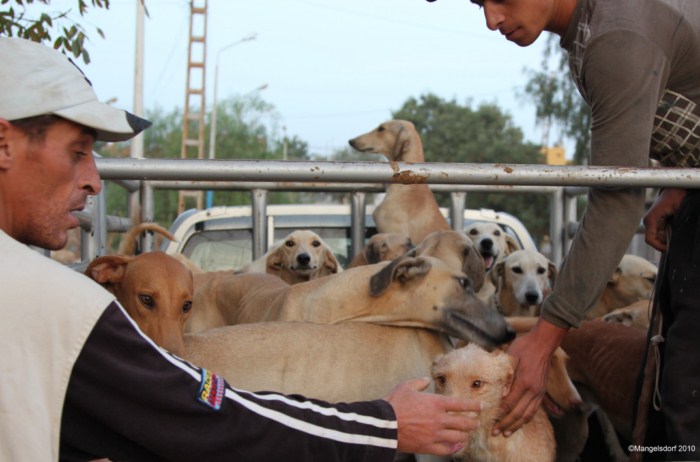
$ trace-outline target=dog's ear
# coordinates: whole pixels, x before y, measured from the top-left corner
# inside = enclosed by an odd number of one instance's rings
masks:
[[[381,243],[375,241],[367,245],[363,251],[364,256],[367,264],[373,264],[378,263],[382,261],[381,252]]]
[[[498,287],[500,278],[502,278],[505,271],[505,265],[504,261],[499,261],[488,271],[487,275],[492,284],[496,287]]]
[[[522,250],[520,246],[514,237],[506,233],[504,233],[505,235],[506,247],[507,250],[506,255],[511,253],[517,250]]]
[[[123,279],[127,265],[135,257],[124,255],[111,255],[99,257],[91,262],[85,272],[86,275],[100,284],[115,284],[120,283]]]
[[[553,287],[554,284],[558,275],[558,270],[556,264],[551,261],[548,261],[548,279],[550,283],[550,287]]]
[[[504,380],[502,392],[502,397],[508,396],[514,379],[514,374],[516,363],[515,358],[503,351],[503,355],[504,363],[507,368],[507,373]]]
[[[319,269],[319,276],[326,276],[331,274],[335,274],[342,271],[342,268],[340,264],[332,251],[328,248],[324,248],[323,253],[323,261]]]
[[[482,257],[474,246],[465,245],[463,249],[463,264],[462,271],[471,279],[475,292],[478,292],[482,287],[485,281],[486,274]]]
[[[398,131],[396,136],[396,140],[392,152],[392,161],[401,161],[405,153],[409,151],[411,148],[412,137],[410,132],[403,127],[403,125],[399,125]]]
[[[267,257],[265,262],[266,272],[272,274],[276,274],[285,268],[284,255],[284,245],[280,245],[280,246],[270,252]]]
[[[413,258],[403,255],[394,260],[371,277],[370,282],[370,293],[374,296],[379,296],[388,288],[391,282],[395,280],[403,284],[418,277],[422,277],[430,271],[432,265],[429,261],[423,258]]]
[[[607,285],[612,286],[617,285],[622,274],[622,268],[618,266],[613,273],[607,283]]]

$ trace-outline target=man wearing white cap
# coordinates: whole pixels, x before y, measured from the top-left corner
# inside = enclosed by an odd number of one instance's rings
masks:
[[[31,250],[27,245],[59,250],[67,241],[67,230],[79,226],[72,213],[83,208],[87,196],[97,194],[102,189],[92,154],[94,141],[126,141],[150,125],[147,121],[98,101],[89,81],[69,59],[48,47],[20,39],[0,38],[0,181],[0,336],[4,345],[0,357],[0,461],[88,460],[106,456],[114,460],[167,460],[171,461],[230,460],[260,461],[277,460],[370,461],[393,460],[396,450],[446,455],[458,450],[478,423],[479,402],[421,393],[427,382],[421,379],[400,384],[382,400],[346,404],[332,404],[296,396],[234,390],[217,375],[191,365],[155,346],[135,325],[112,295],[91,280]]]

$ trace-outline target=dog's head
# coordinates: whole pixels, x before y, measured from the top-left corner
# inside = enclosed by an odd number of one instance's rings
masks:
[[[349,144],[358,151],[376,153],[385,155],[388,160],[398,162],[423,162],[424,158],[422,144],[414,126],[410,121],[395,119],[384,122],[371,131],[353,138],[349,140]]]
[[[636,255],[626,254],[622,258],[619,264],[609,280],[604,291],[604,295],[611,309],[621,308],[629,305],[639,300],[651,298],[651,294],[658,272],[657,267],[649,261]]]
[[[502,259],[512,251],[520,249],[520,247],[514,238],[505,232],[498,224],[489,222],[475,222],[465,228],[464,232],[474,243],[483,259],[484,266],[487,271],[491,269],[496,262]]]
[[[370,279],[370,296],[380,299],[374,305],[372,322],[395,325],[426,328],[440,331],[452,336],[473,341],[485,347],[490,348],[511,340],[515,334],[499,313],[482,302],[476,295],[471,279],[459,270],[455,270],[441,260],[430,256],[412,257],[410,252],[386,264],[379,263],[380,268]]]
[[[295,230],[273,248],[268,254],[266,260],[266,267],[267,273],[274,274],[291,284],[307,281],[342,271],[342,267],[331,249],[315,232],[308,230]]]
[[[395,259],[414,248],[410,238],[398,233],[377,233],[370,237],[363,250],[364,257],[368,265]]]
[[[193,277],[191,271],[176,259],[162,252],[150,252],[134,256],[114,255],[99,257],[92,261],[84,273],[114,294],[117,299],[142,330],[147,335],[157,344],[180,356],[184,355],[184,325],[191,314],[193,295]]]
[[[435,392],[443,395],[464,397],[478,400],[482,402],[482,419],[486,416],[494,417],[494,411],[497,412],[502,398],[509,393],[513,380],[516,360],[501,349],[495,349],[489,352],[471,342],[465,346],[451,351],[436,358],[431,366],[431,375],[435,385]]]
[[[450,267],[456,271],[460,271],[467,275],[471,280],[475,291],[479,292],[485,280],[485,272],[482,258],[473,242],[463,233],[455,231],[437,231],[428,235],[411,253],[414,257],[423,255],[435,257],[447,263]]]
[[[496,288],[497,292],[506,291],[515,299],[520,306],[524,307],[541,304],[546,294],[552,287],[557,275],[556,265],[542,254],[536,251],[526,250],[517,250],[512,252],[496,264],[489,273],[489,277]]]

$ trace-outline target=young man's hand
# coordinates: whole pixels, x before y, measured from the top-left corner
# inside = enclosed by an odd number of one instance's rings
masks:
[[[515,339],[508,348],[508,353],[516,359],[516,366],[513,384],[508,395],[504,399],[501,405],[500,417],[493,430],[494,436],[501,433],[507,437],[527,423],[532,420],[541,403],[544,396],[551,357],[556,349],[561,343],[568,329],[557,327],[540,317],[529,333]]]

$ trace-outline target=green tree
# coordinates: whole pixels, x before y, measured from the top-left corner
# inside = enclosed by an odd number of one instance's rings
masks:
[[[0,11],[0,36],[19,37],[38,42],[50,42],[55,49],[60,50],[77,58],[81,57],[86,64],[90,62],[89,52],[84,44],[88,37],[83,26],[68,17],[72,10],[58,11],[47,13],[43,12],[35,16],[29,14],[26,6],[35,3],[35,0],[0,0],[0,5],[8,8]],[[77,10],[82,18],[86,15],[90,7],[109,9],[110,0],[91,0],[87,2],[83,0],[76,0]],[[37,0],[36,3],[40,3],[49,6],[51,0]],[[96,32],[104,39],[104,32],[99,28],[95,28]]]
[[[474,110],[469,102],[463,106],[454,100],[445,100],[433,94],[426,94],[417,98],[409,98],[399,110],[393,112],[392,118],[410,120],[421,135],[427,162],[490,163],[536,164],[544,161],[538,146],[525,140],[521,129],[514,126],[510,115],[505,114],[494,104],[482,104]],[[467,206],[473,208],[488,208],[509,213],[519,218],[527,227],[537,242],[549,231],[548,197],[535,194],[470,193],[467,199]],[[448,198],[437,196],[441,205],[447,205]]]
[[[536,70],[529,70],[530,79],[526,85],[523,97],[533,102],[536,107],[536,116],[538,121],[550,129],[555,126],[559,128],[560,134],[575,141],[574,163],[578,165],[587,165],[590,152],[590,132],[591,114],[590,107],[582,100],[568,69],[568,56],[558,44],[558,37],[551,35],[548,39],[540,68]],[[556,69],[550,69],[552,61],[556,61]]]

